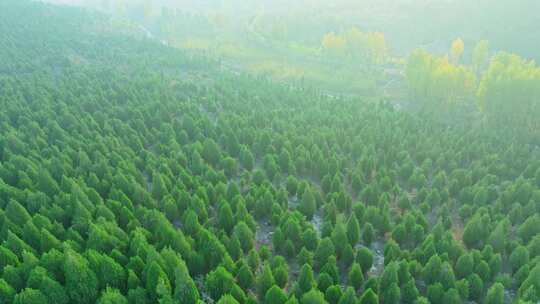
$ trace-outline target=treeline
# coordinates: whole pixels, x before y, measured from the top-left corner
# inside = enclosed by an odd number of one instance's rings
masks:
[[[0,64],[0,269],[0,302],[5,303],[256,303],[279,304],[460,303],[471,301],[494,304],[510,299],[517,303],[537,303],[540,299],[540,151],[494,129],[477,129],[467,125],[448,128],[433,119],[425,119],[393,109],[392,105],[364,103],[355,99],[330,98],[311,90],[295,89],[246,76],[217,73],[210,61],[148,42],[123,36],[113,39],[92,27],[72,8],[61,8],[32,2],[11,0],[2,2],[0,34],[17,43],[3,43]],[[18,43],[31,43],[36,38],[45,45],[43,53],[22,53]],[[80,24],[59,42],[50,27],[67,28],[69,24]],[[56,58],[79,58],[60,65],[43,58],[50,55]],[[30,24],[13,31],[20,22]]]
[[[384,34],[379,32],[369,32],[365,33],[354,27],[349,30],[342,33],[337,33],[331,32],[324,35],[321,42],[323,54],[338,59],[344,60],[344,59],[357,64],[382,64],[388,56],[388,47],[385,40]]]
[[[432,111],[446,112],[450,110],[465,106],[479,109],[484,115],[487,120],[495,124],[525,127],[534,132],[539,131],[540,99],[540,68],[534,62],[522,58],[517,55],[501,52],[490,57],[488,41],[480,41],[474,49],[471,60],[462,59],[463,49],[463,44],[462,40],[456,40],[447,56],[439,57],[422,50],[415,51],[408,59],[406,70],[406,74],[410,92],[410,97],[419,102],[426,108]]]

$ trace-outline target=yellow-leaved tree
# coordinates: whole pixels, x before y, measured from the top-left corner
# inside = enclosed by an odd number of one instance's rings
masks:
[[[357,62],[368,63],[383,63],[386,57],[388,49],[384,34],[379,32],[371,32],[365,33],[354,27],[349,30],[339,34],[333,33],[328,33],[323,36],[322,41],[322,49],[328,54],[335,56],[344,56]]]
[[[335,56],[344,56],[346,52],[346,42],[345,38],[332,32],[324,35],[322,39],[322,43],[321,43],[324,51]]]
[[[416,50],[410,56],[407,62],[406,71],[406,77],[409,87],[410,97],[429,111],[445,111],[460,105],[469,104],[473,101],[476,90],[476,77],[468,67],[452,64],[447,57],[438,57],[429,53],[424,50]]]
[[[478,91],[478,100],[480,108],[491,122],[524,126],[536,131],[540,130],[540,89],[540,68],[535,65],[534,61],[528,61],[514,54],[504,53],[498,53],[491,61],[487,70],[483,75]]]
[[[453,41],[451,46],[450,53],[450,57],[451,63],[458,64],[459,64],[462,55],[464,50],[464,43],[462,39],[461,38],[457,38],[457,39]]]
[[[474,69],[477,74],[479,74],[482,69],[487,65],[489,58],[489,42],[486,40],[480,40],[476,45],[473,51],[472,56],[472,64]]]

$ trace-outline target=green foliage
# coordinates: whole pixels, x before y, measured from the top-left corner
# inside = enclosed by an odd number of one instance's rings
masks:
[[[29,288],[27,288],[16,294],[13,300],[13,304],[31,304],[48,303],[47,298],[38,290],[33,289]]]
[[[157,300],[159,297],[159,292],[158,287],[166,288],[170,294],[171,287],[169,280],[166,274],[163,270],[161,266],[156,261],[152,261],[148,266],[146,270],[146,289],[151,299]]]
[[[284,291],[280,288],[278,286],[274,285],[267,291],[265,296],[264,299],[264,303],[267,304],[284,304],[287,300],[287,296]]]
[[[443,303],[448,304],[455,304],[462,303],[459,293],[456,289],[452,288],[446,291],[443,298]]]
[[[98,279],[95,273],[89,268],[88,263],[83,257],[72,251],[65,253],[65,259],[63,263],[63,268],[65,276],[66,291],[70,299],[79,303],[94,303],[98,296]]]
[[[27,1],[8,0],[0,2],[0,129],[0,303],[200,303],[207,296],[217,303],[328,303],[332,304],[411,303],[462,303],[468,301],[501,303],[501,288],[517,292],[515,302],[538,302],[540,238],[538,211],[540,172],[534,132],[514,132],[520,124],[537,131],[538,67],[511,55],[496,55],[483,75],[478,97],[474,80],[488,63],[487,42],[480,43],[473,52],[472,69],[464,66],[463,41],[457,38],[447,59],[414,51],[405,70],[411,95],[425,110],[447,114],[479,97],[486,120],[468,119],[458,126],[422,111],[397,110],[390,102],[335,96],[297,84],[291,87],[241,73],[231,73],[209,57],[161,45],[152,39],[141,39],[137,25],[84,9]],[[314,59],[374,62],[387,56],[383,35],[353,30],[326,36]],[[505,128],[486,128],[484,123],[504,124]],[[384,71],[401,65],[390,60]],[[164,25],[150,30],[167,32]]]
[[[402,287],[401,293],[402,299],[404,303],[415,303],[415,302],[419,296],[419,292],[416,286],[415,281],[411,279]]]
[[[378,290],[388,290],[392,287],[393,283],[397,285],[399,283],[398,278],[398,267],[396,263],[397,262],[391,262],[390,264],[386,265],[380,279],[379,286]]]
[[[219,304],[239,304],[239,302],[232,296],[228,294],[224,295],[216,302]]]
[[[190,275],[186,266],[182,261],[177,267],[174,271],[175,280],[174,283],[174,297],[177,301],[181,301],[187,304],[196,304],[199,300],[199,293],[193,280]]]
[[[323,294],[319,291],[315,289],[313,289],[303,295],[300,302],[302,304],[325,304],[327,303],[325,299]]]
[[[540,216],[537,214],[528,218],[525,221],[518,229],[518,235],[527,243],[535,236],[539,234],[540,234]]]
[[[427,291],[427,297],[431,303],[442,303],[443,301],[444,294],[444,290],[443,286],[439,283],[429,285]]]
[[[7,283],[4,279],[0,279],[0,300],[4,303],[11,303],[16,293],[15,289]]]
[[[315,252],[314,257],[315,264],[319,266],[317,267],[322,267],[327,262],[329,257],[335,254],[335,248],[333,243],[331,239],[329,238],[323,238],[319,243]]]
[[[128,301],[118,290],[107,288],[102,294],[96,303],[101,304],[126,304],[129,302]]]
[[[529,301],[536,302],[540,300],[540,264],[537,264],[530,272],[526,280],[520,285],[518,292],[520,296]]]
[[[250,228],[249,228],[245,222],[241,221],[241,222],[237,223],[235,227],[234,228],[234,234],[239,240],[243,251],[246,253],[253,248],[253,233]]]
[[[355,216],[350,216],[347,225],[347,236],[349,240],[350,244],[354,246],[359,241],[360,237],[360,230],[359,226],[358,221]]]
[[[369,246],[372,242],[374,238],[374,234],[375,234],[373,226],[371,223],[367,223],[364,227],[362,234],[362,238],[365,244]]]
[[[502,53],[498,53],[491,61],[487,70],[483,75],[479,88],[479,103],[481,108],[486,114],[489,119],[498,123],[511,123],[514,125],[522,125],[529,128],[537,128],[538,126],[534,118],[537,114],[537,105],[539,93],[540,73],[540,69],[535,66],[534,62],[530,62],[514,54]],[[520,92],[529,92],[521,96],[513,102],[508,102],[509,98]]]
[[[315,282],[312,268],[309,264],[305,264],[300,268],[300,273],[298,279],[298,286],[300,294],[301,295],[308,292],[309,291],[315,287]]]
[[[356,256],[356,260],[360,266],[362,270],[367,271],[372,268],[373,262],[373,255],[370,250],[366,247],[362,246],[357,251]]]
[[[360,266],[358,263],[354,263],[351,268],[348,274],[348,281],[349,285],[353,287],[355,290],[359,290],[361,286],[362,286],[364,281],[364,277]]]
[[[401,296],[401,292],[397,284],[393,283],[388,288],[383,290],[381,299],[382,298],[385,304],[386,303],[395,304],[400,303]]]
[[[469,283],[470,295],[471,299],[478,300],[482,299],[484,288],[484,283],[480,277],[476,274],[471,274],[467,279]]]
[[[314,196],[312,191],[309,187],[304,190],[304,192],[302,195],[299,207],[299,211],[303,213],[308,219],[312,218],[316,210],[316,204]]]
[[[468,276],[472,273],[474,265],[474,261],[472,256],[469,254],[463,254],[465,255],[461,255],[457,261],[455,268],[456,272],[458,278],[463,278]]]
[[[238,283],[242,288],[247,289],[251,288],[253,285],[255,281],[254,275],[248,265],[244,264],[243,264],[238,271],[237,276],[236,278]]]
[[[471,248],[479,247],[482,243],[488,236],[488,231],[486,226],[485,217],[482,219],[479,215],[475,216],[467,223],[463,232],[463,240],[466,245]]]
[[[356,304],[357,300],[356,295],[356,293],[353,288],[349,287],[348,287],[343,294],[340,299],[338,303],[339,304]]]
[[[375,304],[379,303],[379,299],[376,293],[371,289],[367,289],[362,295],[359,300],[359,304]]]
[[[256,280],[257,287],[257,291],[261,299],[264,298],[267,292],[275,283],[275,281],[271,270],[269,265],[265,264],[263,267],[262,271],[258,276]]]
[[[234,285],[234,277],[223,267],[219,266],[213,271],[208,274],[206,280],[206,289],[211,297],[216,300],[220,299],[222,296],[230,293]]]
[[[417,50],[411,54],[407,62],[406,74],[409,86],[414,98],[420,99],[424,102],[426,107],[433,109],[443,109],[443,107],[469,99],[474,95],[475,85],[475,75],[465,68],[448,62],[448,58],[439,58],[428,53],[422,50]],[[452,82],[448,79],[455,79],[456,81]]]
[[[488,304],[503,304],[504,302],[504,287],[501,283],[496,283],[490,287],[488,291],[485,299],[485,303]]]

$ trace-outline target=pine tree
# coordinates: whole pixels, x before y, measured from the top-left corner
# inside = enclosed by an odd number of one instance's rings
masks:
[[[7,248],[2,245],[0,245],[0,269],[5,269],[3,268],[9,265],[16,266],[19,264],[19,259],[16,254],[12,252],[9,248]]]
[[[261,299],[265,299],[264,298],[268,290],[274,285],[275,285],[275,281],[271,270],[269,265],[265,264],[262,271],[257,278],[257,291]]]
[[[396,262],[392,262],[386,266],[381,276],[378,289],[381,291],[388,290],[392,287],[393,283],[397,285],[399,283],[397,270],[398,272],[398,267]]]
[[[440,272],[442,267],[442,262],[439,256],[435,255],[430,258],[428,262],[425,266],[422,273],[423,277],[425,281],[428,285],[432,284],[438,281],[440,276]]]
[[[341,289],[340,286],[336,285],[332,285],[326,289],[325,296],[326,301],[330,304],[338,304],[339,300],[343,294]]]
[[[266,293],[265,297],[264,298],[264,303],[267,304],[284,304],[287,300],[287,296],[283,290],[274,284]]]
[[[190,276],[187,268],[184,262],[182,261],[179,266],[174,269],[174,274],[175,278],[174,283],[175,286],[174,291],[174,299],[183,303],[188,304],[194,304],[198,303],[199,299],[199,293],[195,284],[193,280]]]
[[[347,245],[349,244],[347,236],[346,231],[345,225],[341,224],[342,223],[337,223],[334,228],[333,232],[332,233],[332,240],[336,250],[337,255],[340,256],[342,255]]]
[[[333,279],[328,273],[324,272],[322,273],[320,273],[317,280],[317,288],[322,292],[326,292],[329,287],[333,285]]]
[[[362,236],[364,242],[366,246],[370,246],[374,238],[375,233],[374,230],[373,225],[370,223],[366,223],[364,227],[364,228]]]
[[[449,288],[445,293],[443,297],[443,303],[446,304],[458,304],[462,303],[459,293],[456,289],[452,288]]]
[[[232,295],[226,294],[227,295],[223,295],[217,302],[217,304],[240,304]]]
[[[399,304],[401,299],[401,293],[400,289],[396,283],[392,283],[387,289],[382,289],[382,296],[384,303],[393,304]]]
[[[224,267],[218,266],[216,269],[208,274],[205,281],[206,285],[206,289],[211,297],[216,300],[221,298],[222,296],[230,293],[235,283],[234,278]]]
[[[300,270],[300,273],[298,279],[298,285],[300,290],[300,294],[303,294],[307,292],[316,286],[313,274],[313,270],[309,264],[304,264]]]
[[[349,285],[353,287],[355,290],[359,290],[362,285],[364,281],[364,278],[361,267],[358,263],[354,263],[351,268],[348,275],[348,279]]]
[[[239,269],[236,278],[239,285],[244,289],[249,289],[253,286],[254,282],[255,281],[254,276],[251,270],[247,264],[243,264]]]
[[[503,304],[504,302],[504,286],[500,283],[494,283],[489,289],[486,296],[485,301],[484,303],[489,304]]]
[[[161,267],[156,261],[152,261],[148,266],[146,270],[146,289],[151,299],[155,301],[159,300],[157,287],[160,283],[163,285],[167,286],[170,291],[170,283],[166,274]]]
[[[28,288],[26,288],[16,295],[15,296],[13,300],[13,304],[39,304],[48,303],[48,301],[41,291],[34,289]]]
[[[228,233],[231,231],[234,226],[235,223],[233,218],[233,214],[229,204],[227,202],[223,202],[220,207],[219,209],[218,218],[220,226],[223,229]]]
[[[2,278],[1,280],[0,278],[0,302],[5,303],[11,303],[16,293],[15,289],[10,285]]]
[[[339,304],[356,304],[357,302],[356,293],[354,289],[350,287],[348,287],[343,294],[340,299],[338,303]]]
[[[372,289],[367,289],[362,295],[359,301],[359,304],[378,304],[379,302],[378,296],[374,293]]]
[[[129,302],[128,301],[119,291],[115,289],[107,288],[102,294],[100,298],[98,299],[97,304],[126,304]]]
[[[327,263],[329,257],[335,254],[335,250],[334,245],[331,239],[329,238],[323,238],[317,247],[317,248],[314,255],[314,260],[315,264],[319,267],[321,267]]]
[[[373,255],[370,250],[366,247],[363,246],[358,249],[357,250],[356,257],[356,261],[360,266],[363,271],[369,271],[371,268],[373,264]]]
[[[247,225],[245,222],[241,221],[241,222],[237,223],[235,227],[233,232],[240,242],[243,252],[246,253],[250,251],[253,248],[254,244],[253,245],[254,236],[252,231]]]
[[[414,304],[419,295],[419,292],[416,286],[414,279],[410,279],[402,288],[402,298],[403,302],[407,304]]]
[[[155,200],[160,201],[168,194],[168,191],[162,175],[159,173],[155,172],[153,175],[152,184],[152,195]]]
[[[245,169],[249,171],[253,170],[254,164],[254,158],[251,152],[246,146],[242,146],[240,153],[240,162]]]
[[[39,174],[37,184],[37,188],[41,191],[48,195],[50,197],[52,197],[59,192],[59,188],[58,183],[54,180],[49,172],[44,168],[39,169]]]
[[[301,299],[301,304],[325,304],[327,303],[324,298],[324,294],[323,294],[319,291],[315,289],[311,289],[311,290],[303,295]]]
[[[299,207],[298,207],[300,212],[306,216],[308,220],[311,220],[316,210],[316,204],[314,196],[312,191],[309,187],[307,188],[306,188],[302,196]]]
[[[347,225],[347,236],[351,245],[353,246],[357,244],[360,238],[360,230],[359,226],[358,221],[354,215],[350,215]]]
[[[86,304],[95,303],[98,296],[98,280],[96,275],[88,266],[88,262],[81,256],[74,252],[70,251],[65,254],[65,259],[63,263],[63,268],[65,276],[65,284],[66,290],[72,302],[74,302]]]
[[[5,210],[5,214],[9,220],[15,223],[22,225],[27,222],[31,220],[31,217],[27,210],[18,202],[12,199],[11,199],[7,205]]]
[[[514,272],[529,262],[529,252],[526,247],[522,246],[517,246],[512,252],[510,256],[510,264]]]
[[[436,284],[429,285],[427,291],[427,297],[431,303],[441,303],[443,302],[444,292],[443,286],[439,283],[434,283]]]
[[[456,272],[458,278],[464,278],[468,276],[472,273],[473,269],[474,262],[472,256],[469,254],[462,254],[457,261],[455,268]]]
[[[286,264],[285,265],[281,265],[275,269],[274,268],[273,275],[274,277],[277,285],[282,288],[283,288],[287,285],[288,279],[288,270]]]
[[[221,158],[221,153],[218,145],[211,139],[207,138],[204,142],[203,146],[202,155],[202,156],[206,161],[216,167],[219,163]]]

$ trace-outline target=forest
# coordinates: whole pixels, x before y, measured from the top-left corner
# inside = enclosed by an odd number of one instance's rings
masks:
[[[444,51],[400,46],[400,52],[390,50],[392,31],[387,28],[362,30],[353,24],[338,29],[310,30],[316,41],[298,27],[296,43],[287,42],[288,53],[269,48],[267,56],[245,39],[240,53],[210,52],[198,47],[186,47],[187,35],[204,37],[208,29],[195,23],[220,22],[216,13],[175,12],[146,24],[144,10],[124,5],[127,15],[113,15],[102,8],[22,0],[1,0],[0,9],[0,303],[15,304],[151,304],[460,304],[540,304],[540,68],[530,54],[539,49],[527,43],[505,48],[500,37],[477,37],[478,31],[453,37]],[[304,75],[297,79],[255,71],[248,66],[278,57],[302,68]],[[168,20],[190,23],[164,34],[153,27]],[[248,25],[261,33],[269,17],[262,14],[259,20]],[[390,0],[383,1],[386,10],[397,10]],[[199,5],[212,7],[217,1],[200,1]],[[439,33],[442,38],[464,29]],[[397,83],[395,92],[389,92],[388,83]],[[112,1],[101,1],[100,6],[113,7]],[[363,78],[353,91],[346,88]],[[525,10],[527,0],[515,2]],[[234,24],[222,33],[233,33]]]
[[[540,60],[540,31],[538,14],[540,2],[536,0],[291,0],[62,0],[48,0],[56,3],[84,5],[134,22],[143,28],[146,34],[157,37],[171,46],[194,50],[218,57],[229,70],[249,72],[300,86],[311,85],[317,89],[333,94],[361,95],[365,99],[374,96],[384,96],[391,99],[404,99],[406,87],[402,82],[405,59],[414,49],[421,48],[440,57],[446,55],[453,41],[459,39],[465,46],[460,64],[472,64],[475,46],[481,41],[487,41],[491,55],[500,51],[517,54],[527,59]]]

